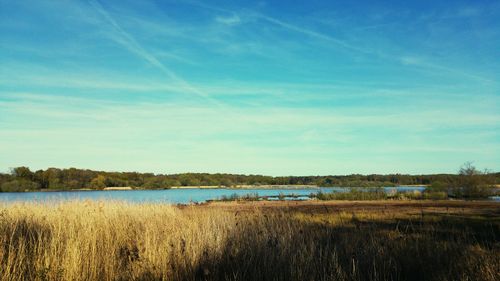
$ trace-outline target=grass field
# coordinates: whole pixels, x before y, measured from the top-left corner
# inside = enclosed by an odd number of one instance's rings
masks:
[[[155,204],[130,204],[119,202],[86,202],[77,201],[56,204],[20,203],[0,205],[0,280],[493,280],[500,280],[500,204],[491,202],[439,201],[377,201],[349,202],[345,201],[277,202],[222,202],[193,206],[174,206]]]

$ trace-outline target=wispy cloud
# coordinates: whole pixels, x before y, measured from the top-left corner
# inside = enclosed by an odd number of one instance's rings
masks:
[[[343,40],[338,39],[328,35],[309,29],[294,25],[259,13],[255,13],[255,16],[282,27],[296,32],[302,33],[309,36],[320,39],[330,42],[347,49],[363,53],[369,53],[367,54],[373,53],[369,50],[363,49],[356,46],[350,44]]]
[[[0,103],[6,118],[0,125],[0,150],[3,154],[0,164],[13,165],[4,162],[16,153],[15,162],[26,158],[22,151],[28,146],[40,156],[74,156],[75,165],[89,165],[117,169],[138,169],[134,162],[144,160],[150,164],[140,168],[151,171],[157,171],[162,168],[172,172],[204,169],[216,172],[237,171],[278,174],[285,173],[327,173],[334,163],[325,161],[325,155],[339,159],[346,158],[342,165],[352,165],[352,170],[339,167],[342,172],[351,172],[375,171],[377,163],[362,159],[392,155],[433,154],[455,153],[481,155],[495,154],[495,139],[499,134],[487,129],[499,122],[499,115],[465,114],[455,108],[440,111],[426,110],[407,112],[366,112],[362,114],[339,110],[335,111],[316,109],[229,109],[222,114],[211,110],[209,106],[197,107],[180,107],[166,103],[140,103],[130,104],[104,103],[90,99],[63,99],[47,96],[42,97],[27,94],[16,100]],[[118,157],[135,159],[123,167],[112,161]],[[449,132],[442,141],[431,133],[444,128]],[[297,163],[306,161],[320,161],[322,165],[307,168]],[[462,133],[464,129],[469,130],[477,126],[486,127],[473,135]],[[13,117],[18,121],[16,126],[6,126]],[[254,165],[261,161],[273,164],[268,166]],[[29,139],[37,135],[37,143],[31,143]],[[198,159],[210,159],[210,166]],[[169,168],[161,166],[159,162],[167,163]],[[477,146],[478,138],[482,140],[482,146]],[[104,154],[110,162],[102,162]],[[368,134],[375,129],[379,134]],[[252,159],[249,164],[241,159]],[[366,141],[371,144],[367,148]]]
[[[241,21],[240,17],[238,15],[234,14],[233,15],[228,17],[222,16],[218,16],[215,18],[216,22],[221,23],[227,25],[236,25],[240,23]]]
[[[290,30],[302,33],[313,37],[331,42],[350,50],[356,51],[364,54],[368,54],[402,63],[406,65],[415,65],[417,66],[435,70],[444,71],[472,79],[490,83],[496,82],[492,80],[478,75],[472,74],[449,67],[423,61],[422,59],[418,59],[414,57],[406,57],[408,56],[399,57],[399,61],[397,55],[393,55],[387,54],[381,51],[371,49],[361,48],[330,36],[312,30],[299,27],[261,14],[256,14],[261,18]]]
[[[410,11],[402,3],[367,5],[322,1],[321,6],[276,2],[257,7],[255,3],[227,2],[215,4],[211,2],[92,0],[88,2],[69,1],[3,1],[0,28],[0,166],[29,165],[33,167],[65,166],[170,172],[197,171],[291,174],[369,172],[442,172],[467,160],[477,160],[493,169],[500,158],[498,150],[500,116],[498,112],[500,68],[494,64],[498,41],[496,9],[482,3],[462,7],[455,3],[430,5]]]
[[[308,28],[269,16],[263,13],[250,10],[244,10],[239,12],[224,8],[209,5],[195,1],[189,0],[184,3],[215,11],[228,13],[232,15],[245,14],[246,17],[260,19],[281,27],[291,31],[299,33],[334,44],[336,46],[359,53],[406,65],[413,65],[435,71],[444,71],[450,74],[458,75],[470,79],[482,82],[494,83],[494,80],[475,74],[469,73],[465,71],[461,71],[447,66],[419,59],[410,58],[401,54],[393,53],[386,53],[385,51],[370,47],[364,46],[360,46],[324,33]],[[472,7],[465,7],[455,12],[455,16],[473,16],[480,12],[479,9]]]
[[[164,73],[165,75],[173,80],[183,87],[186,91],[197,95],[219,106],[221,106],[220,102],[212,98],[192,85],[169,68],[157,59],[153,54],[149,52],[138,43],[133,36],[126,32],[103,7],[97,0],[90,1],[90,3],[99,14],[101,14],[108,24],[110,24],[115,32],[114,35],[109,37],[140,57]]]
[[[479,75],[469,73],[462,70],[428,62],[428,61],[420,57],[412,56],[400,56],[400,62],[405,65],[415,66],[424,68],[437,70],[439,71],[443,71],[454,74],[464,77],[482,82],[491,83],[496,83],[496,81],[488,78],[483,77]]]
[[[457,10],[456,12],[456,16],[461,17],[471,17],[480,16],[482,12],[482,10],[481,9],[477,7],[473,7],[469,6],[470,7],[463,7]]]

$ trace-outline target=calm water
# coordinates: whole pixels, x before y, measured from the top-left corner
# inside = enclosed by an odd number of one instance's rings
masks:
[[[296,195],[301,196],[297,199],[307,199],[309,194],[320,192],[342,192],[347,190],[344,188],[328,188],[305,189],[179,189],[157,190],[135,190],[113,191],[72,191],[50,192],[14,192],[0,193],[0,202],[31,201],[45,202],[65,200],[115,200],[142,203],[142,202],[186,203],[193,202],[203,202],[207,200],[216,199],[225,196],[230,196],[234,194],[241,196],[248,194],[257,194],[260,196],[277,196],[281,194],[288,195]],[[405,191],[422,190],[426,187],[387,187],[385,191],[390,191],[396,189],[399,191]]]

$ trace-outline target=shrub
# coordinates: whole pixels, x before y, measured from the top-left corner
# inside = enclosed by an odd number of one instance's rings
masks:
[[[434,181],[436,182],[432,182],[432,184],[426,188],[426,191],[435,192],[444,192],[448,190],[449,184],[447,184],[441,181]]]
[[[379,200],[386,199],[387,195],[382,188],[378,188],[369,190],[356,189],[352,189],[348,192],[337,192],[327,193],[319,192],[317,196],[318,200]]]
[[[447,192],[439,191],[431,191],[427,192],[427,191],[423,193],[423,197],[424,199],[437,200],[444,200],[448,198],[448,196]]]
[[[36,190],[40,188],[39,184],[35,182],[23,179],[16,179],[18,180],[13,180],[2,184],[0,190],[4,192],[22,192],[28,190]]]
[[[227,195],[223,195],[218,199],[221,201],[257,201],[261,199],[257,193],[252,193],[243,195],[239,195],[235,193],[232,194],[228,196]]]
[[[422,192],[421,192],[417,190],[413,190],[415,191],[407,192],[397,192],[395,196],[394,197],[401,200],[417,200],[422,199]]]
[[[460,168],[459,172],[459,176],[458,180],[453,189],[453,194],[455,197],[474,198],[486,198],[492,195],[494,189],[493,187],[494,179],[492,179],[487,171],[484,172],[480,171],[473,166],[471,162],[467,162]]]

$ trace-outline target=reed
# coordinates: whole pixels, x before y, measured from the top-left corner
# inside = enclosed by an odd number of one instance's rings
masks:
[[[284,208],[266,209],[252,208],[244,210],[206,206],[179,207],[161,204],[129,204],[121,202],[96,202],[74,201],[61,203],[16,203],[0,205],[0,280],[500,280],[500,229],[498,217],[485,214],[448,213],[400,212],[369,212],[361,210],[330,212],[311,212],[295,211]]]

